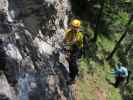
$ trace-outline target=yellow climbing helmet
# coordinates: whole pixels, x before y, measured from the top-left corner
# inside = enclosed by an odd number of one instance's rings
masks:
[[[71,21],[71,25],[74,27],[75,27],[79,28],[81,23],[80,21],[81,20],[75,19]]]

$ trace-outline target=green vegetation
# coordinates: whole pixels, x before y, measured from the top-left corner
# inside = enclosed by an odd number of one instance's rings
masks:
[[[80,96],[82,99],[80,100],[98,100],[97,97],[97,93],[96,95],[97,88],[101,89],[102,93],[106,98],[106,100],[122,100],[120,93],[118,92],[119,90],[115,88],[106,81],[107,78],[113,82],[114,80],[113,76],[109,73],[107,72],[110,72],[112,66],[109,65],[107,61],[103,61],[105,62],[102,64],[96,62],[92,59],[82,58],[80,62],[80,76],[81,76],[79,81],[78,81]],[[104,59],[105,54],[104,51],[108,52],[112,50],[114,46],[114,43],[112,41],[105,38],[101,36],[102,37],[98,37],[98,39],[97,44],[100,49],[98,50],[96,55],[97,55],[99,59]]]
[[[102,91],[102,95],[103,95],[107,98],[104,100],[133,100],[133,85],[131,85],[133,82],[132,77],[133,77],[132,73],[128,84],[125,86],[123,90],[114,88],[106,79],[114,80],[113,76],[107,72],[110,72],[114,66],[120,62],[125,66],[127,66],[129,70],[133,73],[133,52],[132,54],[133,48],[133,34],[132,36],[133,30],[133,0],[88,0],[71,0],[72,6],[72,10],[75,15],[80,17],[82,21],[82,30],[83,32],[88,34],[89,38],[88,41],[89,45],[85,48],[85,52],[84,56],[81,60],[80,71],[80,79],[77,84],[78,84],[79,88],[80,95],[82,99],[80,100],[99,100],[96,91]]]

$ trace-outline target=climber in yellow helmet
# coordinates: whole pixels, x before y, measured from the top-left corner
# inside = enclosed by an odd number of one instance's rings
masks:
[[[82,54],[83,42],[83,34],[84,33],[80,32],[80,28],[81,24],[80,20],[76,19],[72,20],[70,24],[70,28],[64,31],[66,32],[64,40],[64,44],[66,44],[67,48],[64,49],[68,50],[69,48],[70,53],[68,58],[67,59],[69,64],[69,68],[70,74],[69,72],[70,77],[70,81],[68,82],[72,83],[75,82],[75,79],[78,74],[79,71],[78,68],[77,62],[76,62],[78,58],[80,58]]]

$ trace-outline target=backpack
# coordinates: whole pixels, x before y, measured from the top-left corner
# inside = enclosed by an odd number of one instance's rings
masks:
[[[128,75],[126,80],[126,84],[128,84],[130,79],[131,74],[132,72],[128,70]]]
[[[83,40],[83,45],[82,52],[84,56],[85,54],[86,50],[85,52],[86,48],[90,47],[89,46],[89,35],[86,33],[84,33]]]

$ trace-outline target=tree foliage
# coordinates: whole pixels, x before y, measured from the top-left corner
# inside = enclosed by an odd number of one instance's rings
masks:
[[[93,52],[92,56],[96,58],[96,53],[98,50],[97,44],[98,38],[101,35],[110,40],[114,43],[114,48],[107,52],[106,51],[106,55],[103,56],[108,56],[108,59],[113,60],[114,60],[113,56],[117,57],[118,61],[125,65],[126,66],[128,66],[128,69],[133,73],[133,49],[133,34],[132,36],[133,30],[133,0],[70,0],[72,4],[72,9],[75,15],[79,17],[82,21],[86,23],[86,22],[89,24],[85,24],[83,31],[89,32],[91,40],[94,40],[89,44],[91,44],[89,50]],[[128,100],[133,100],[133,85],[131,85],[133,82],[132,78],[131,78],[126,88],[125,87],[126,94],[123,94],[122,92],[123,98],[129,96]],[[95,50],[91,50],[95,44],[96,47]],[[89,31],[91,28],[91,32]],[[131,76],[133,77],[132,73]]]

